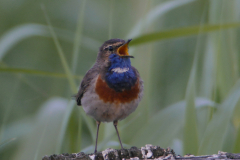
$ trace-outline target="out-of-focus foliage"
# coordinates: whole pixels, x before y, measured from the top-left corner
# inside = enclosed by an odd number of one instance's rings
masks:
[[[130,46],[130,54],[135,56],[132,63],[139,71],[144,83],[144,97],[137,110],[131,115],[119,123],[120,134],[125,147],[135,146],[140,147],[146,144],[159,145],[164,148],[171,147],[179,154],[189,153],[196,154],[212,154],[220,150],[231,152],[240,152],[240,107],[239,100],[240,96],[239,67],[240,48],[239,44],[240,10],[240,0],[148,0],[124,0],[120,1],[112,0],[36,0],[0,0],[0,121],[0,159],[39,159],[43,156],[55,153],[70,152],[93,152],[96,130],[94,120],[86,115],[81,107],[77,106],[71,97],[76,93],[82,77],[95,61],[98,50],[102,43],[110,38],[133,39]],[[98,150],[102,150],[108,147],[119,148],[119,144],[114,128],[111,123],[105,123],[100,126],[99,145]]]

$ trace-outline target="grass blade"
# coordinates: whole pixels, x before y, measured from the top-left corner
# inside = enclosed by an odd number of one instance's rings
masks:
[[[0,144],[0,150],[6,145],[16,140],[16,138],[13,138],[9,139],[1,143]]]
[[[147,34],[134,38],[133,39],[130,44],[131,46],[143,44],[152,42],[162,40],[173,38],[177,38],[181,37],[194,35],[201,34],[209,32],[217,31],[225,29],[237,28],[240,27],[240,23],[230,23],[226,24],[208,25],[194,26],[182,28],[173,29],[169,30],[156,32]]]
[[[142,31],[144,31],[144,29],[149,27],[149,25],[153,24],[156,19],[157,21],[157,19],[170,11],[173,11],[174,9],[182,6],[195,1],[196,0],[183,0],[179,1],[177,0],[173,0],[171,1],[167,1],[163,3],[161,3],[155,7],[151,9],[150,10],[147,14],[146,16],[142,15],[146,18],[142,18],[142,16],[139,21],[131,30],[128,35],[129,38],[135,37],[138,35],[142,34]]]
[[[73,46],[72,66],[72,73],[75,73],[76,71],[78,59],[78,56],[80,48],[82,36],[83,24],[85,12],[86,4],[86,0],[83,0],[81,3],[81,7],[79,11],[77,25],[75,33],[75,38]],[[75,150],[80,150],[81,146],[82,124],[82,117],[78,115],[79,119],[77,126],[78,126],[77,142],[79,144],[77,149]],[[67,123],[71,113],[68,114],[70,115],[67,115],[64,121],[64,127],[62,127],[62,133],[65,133],[67,127]],[[79,112],[79,114],[83,113],[83,109],[79,107],[78,106]],[[64,135],[62,135],[61,138],[58,139],[61,141],[62,141],[64,137]],[[75,103],[70,106],[73,107]],[[62,145],[62,142],[61,143]]]
[[[191,72],[187,88],[186,95],[186,107],[185,116],[184,135],[184,154],[188,153],[195,154],[197,153],[198,147],[198,138],[197,125],[196,118],[195,101],[195,74],[196,70],[193,70],[196,68],[193,68]]]
[[[33,123],[33,128],[28,133],[21,137],[22,143],[19,144],[19,148],[15,154],[13,159],[41,159],[43,155],[54,153],[56,147],[57,149],[58,145],[58,138],[59,132],[62,126],[63,119],[69,109],[65,106],[68,106],[69,101],[67,99],[59,98],[52,98],[43,104],[38,112],[37,116],[36,116],[30,119]]]
[[[240,151],[240,127],[238,127],[237,133],[234,146],[233,153],[239,153]]]
[[[111,39],[112,37],[113,22],[113,14],[114,8],[115,0],[112,0],[110,3],[109,19],[109,27],[108,31],[109,29],[108,35],[108,39]]]
[[[27,24],[19,25],[11,29],[3,34],[0,39],[0,59],[2,60],[3,58],[10,49],[14,48],[15,45],[24,40],[28,38],[35,37],[35,36],[48,37],[52,38],[51,34],[47,26],[39,24],[35,24],[29,23]],[[63,29],[55,28],[54,29],[61,40],[62,40],[73,43],[72,42],[72,38],[74,35],[75,34],[71,31]],[[86,36],[82,36],[82,38],[85,40],[82,42],[88,49],[96,51],[99,48],[96,46],[100,46],[101,44],[100,42],[91,38]]]
[[[56,35],[51,24],[51,22],[46,12],[44,5],[42,5],[42,9],[44,13],[49,29],[52,36],[55,44],[58,51],[59,56],[61,60],[61,62],[65,71],[67,75],[67,76],[70,86],[72,92],[74,93],[78,92],[76,90],[77,87],[72,76],[72,74],[66,59],[64,55],[64,53]]]
[[[8,51],[16,44],[23,39],[30,38],[28,37],[35,36],[45,36],[49,35],[49,33],[46,29],[46,27],[42,25],[32,24],[26,24],[24,25],[20,25],[16,27],[15,27],[7,32],[1,37],[0,42],[0,60],[4,57],[7,52]]]
[[[67,76],[70,86],[72,92],[75,93],[77,92],[77,87],[74,81],[71,71],[67,62],[60,44],[55,33],[51,24],[51,22],[46,12],[44,5],[42,5],[42,9],[43,11],[51,33],[55,44],[57,48],[58,52],[60,58],[64,69],[67,75]],[[94,126],[83,111],[81,111],[81,114],[83,118],[87,124],[87,126],[89,129],[92,136],[92,139],[94,139],[93,132],[94,134]],[[64,122],[63,123],[63,124],[68,122],[66,121],[69,121],[69,118],[71,117],[67,116],[71,114],[67,114]],[[67,112],[72,112],[73,107],[69,107],[68,109],[69,111]],[[66,130],[65,126],[61,131],[61,132],[65,132]],[[64,133],[61,133],[61,135],[64,135]]]
[[[207,127],[206,131],[201,142],[199,149],[198,154],[209,154],[216,153],[217,151],[222,149],[222,147],[227,130],[236,105],[240,97],[240,80],[238,80],[238,81],[233,88],[232,93],[231,91],[229,95],[225,100],[218,108],[212,119]]]
[[[185,116],[184,135],[184,139],[183,143],[184,147],[184,154],[190,153],[193,154],[197,154],[198,149],[199,145],[198,138],[199,140],[197,121],[197,116],[195,106],[195,96],[196,92],[195,85],[196,81],[197,69],[199,58],[199,48],[201,41],[201,36],[198,36],[197,39],[197,43],[194,58],[193,63],[190,74],[189,80],[187,85],[186,96],[186,109]],[[204,16],[206,12],[206,9],[203,10],[201,24]],[[200,26],[198,33],[202,32],[203,28]]]
[[[70,101],[69,103],[68,101],[68,104],[66,112],[63,116],[63,118],[61,126],[61,130],[60,130],[58,138],[57,143],[55,150],[55,153],[60,153],[61,149],[63,143],[66,130],[69,120],[70,117],[75,104],[75,102],[74,101]]]
[[[75,38],[73,46],[73,50],[72,65],[72,72],[75,73],[77,65],[78,56],[81,42],[82,36],[83,24],[85,12],[86,4],[86,0],[83,0],[81,6],[80,11],[78,17],[79,17],[78,20],[77,27],[75,35]]]
[[[3,67],[5,68],[0,68],[0,72],[12,73],[16,73],[16,74],[18,73],[27,74],[39,76],[45,76],[59,78],[67,78],[67,75],[65,74],[58,73],[45,71],[30,69],[17,68]],[[82,76],[73,75],[73,78],[76,79],[82,79]]]
[[[141,144],[141,140],[140,142],[139,139],[144,139],[145,143],[147,142],[147,143],[159,145],[159,144],[163,147],[169,147],[174,139],[175,138],[182,135],[182,131],[184,124],[184,118],[186,110],[186,101],[181,101],[177,103],[176,103],[165,108],[159,111],[152,116],[150,117],[149,121],[142,126],[140,130],[136,133],[135,137],[131,140],[132,144],[139,146],[141,145],[145,145],[146,144]],[[203,108],[206,106],[211,106],[215,104],[211,101],[207,99],[203,98],[199,98],[197,97],[194,102],[194,106],[197,108]]]

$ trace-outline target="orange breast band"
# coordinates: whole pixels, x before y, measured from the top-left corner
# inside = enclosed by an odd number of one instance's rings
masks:
[[[137,80],[136,84],[129,90],[125,90],[121,92],[116,92],[114,89],[110,88],[106,82],[102,80],[102,79],[99,74],[96,84],[95,92],[99,95],[100,99],[107,103],[107,102],[119,104],[120,103],[127,103],[132,101],[138,98],[139,90],[139,81]]]

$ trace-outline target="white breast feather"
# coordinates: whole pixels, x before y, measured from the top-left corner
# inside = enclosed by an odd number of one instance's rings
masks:
[[[118,68],[114,68],[111,70],[117,73],[123,73],[129,71],[129,68],[124,68],[116,67]]]

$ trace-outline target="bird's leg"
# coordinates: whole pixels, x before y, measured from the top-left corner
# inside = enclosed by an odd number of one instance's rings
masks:
[[[117,127],[118,121],[114,121],[113,124],[116,130],[120,144],[121,144],[121,148],[124,149],[122,145],[122,144],[119,134]]]
[[[96,138],[95,149],[94,153],[97,153],[97,145],[98,137],[99,127],[101,122],[100,121],[96,121],[97,125],[97,133]]]

